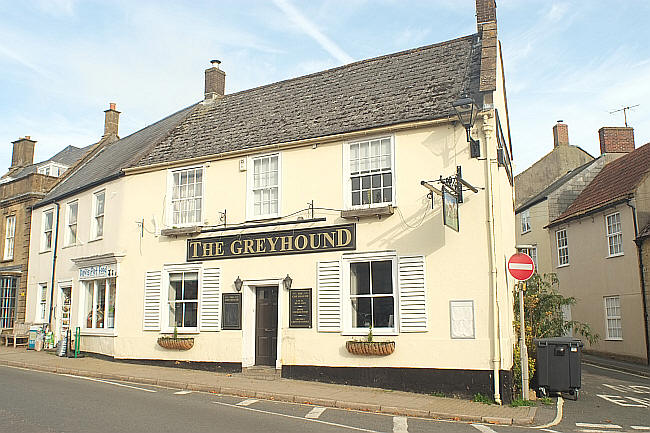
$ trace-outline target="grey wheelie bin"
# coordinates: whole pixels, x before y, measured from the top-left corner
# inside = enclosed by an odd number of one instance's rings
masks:
[[[584,346],[581,340],[571,337],[557,337],[553,338],[534,339],[536,350],[536,360],[537,382],[538,390],[545,395],[551,392],[565,392],[571,394],[577,400],[578,392],[581,386],[581,348]]]

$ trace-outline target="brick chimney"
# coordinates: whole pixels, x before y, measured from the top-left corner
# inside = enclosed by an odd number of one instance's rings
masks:
[[[103,138],[111,135],[117,136],[118,134],[119,118],[120,112],[116,110],[116,103],[109,103],[109,109],[105,110],[105,122],[104,133]]]
[[[36,141],[32,140],[30,136],[26,136],[24,137],[12,142],[13,146],[12,160],[12,164],[10,170],[27,166],[33,164],[34,154],[35,145]]]
[[[627,153],[632,152],[635,148],[633,128],[629,127],[603,127],[598,130],[601,154],[608,153]]]
[[[485,23],[493,22],[496,23],[496,0],[476,0],[476,7],[477,29],[480,33],[482,30],[484,22]]]
[[[568,129],[568,125],[562,122],[562,120],[558,120],[556,124],[553,126],[553,130],[554,148],[563,145],[569,145]]]
[[[219,64],[222,63],[218,60],[211,60],[212,67],[205,70],[205,100],[209,100],[221,98],[225,95],[225,72],[219,69]]]

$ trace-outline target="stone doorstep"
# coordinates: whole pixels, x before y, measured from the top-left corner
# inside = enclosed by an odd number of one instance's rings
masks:
[[[113,380],[127,381],[133,383],[152,385],[175,389],[190,390],[202,392],[268,400],[298,403],[353,410],[432,419],[442,419],[466,422],[482,422],[490,424],[509,425],[528,425],[533,423],[537,408],[530,406],[527,417],[513,418],[445,413],[412,408],[392,406],[382,406],[374,404],[343,401],[271,392],[251,391],[237,388],[213,386],[208,385],[166,380],[87,371],[57,367],[52,367],[13,361],[0,360],[0,365],[6,365],[47,372]]]

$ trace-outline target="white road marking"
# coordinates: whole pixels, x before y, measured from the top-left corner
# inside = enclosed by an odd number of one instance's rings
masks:
[[[320,416],[326,409],[326,407],[315,406],[310,412],[305,415],[306,418],[316,419],[320,417]]]
[[[241,406],[248,406],[254,403],[260,401],[256,399],[246,399],[236,404],[236,405]]]
[[[597,394],[600,398],[624,407],[647,407],[643,404],[635,404],[627,403],[625,399],[626,397],[621,396],[617,395],[607,395]],[[634,398],[628,397],[630,399],[635,400]]]
[[[577,431],[584,433],[604,433],[611,430],[590,429],[578,429]]]
[[[407,418],[402,416],[396,416],[394,417],[393,418],[393,433],[408,433],[408,427]]]
[[[630,375],[642,378],[650,381],[650,377],[633,373],[628,372],[616,369],[605,367],[587,362],[583,361],[582,362],[582,363],[593,367],[611,371],[618,372],[618,373]]]
[[[646,426],[634,426],[634,425],[630,427],[634,430],[637,430],[650,431],[650,427]]]
[[[577,422],[575,423],[576,427],[596,428],[613,429],[621,429],[622,427],[618,425],[614,424],[605,424],[585,423]]]
[[[493,429],[485,425],[481,424],[471,424],[472,426],[483,433],[497,433]]]
[[[117,386],[129,388],[153,393],[158,392],[155,390],[148,389],[114,382],[106,380],[92,378],[80,376],[71,375],[67,374],[62,374],[62,376],[64,376],[82,379],[98,382],[110,384]]]
[[[532,428],[539,429],[546,429],[549,427],[555,426],[561,422],[563,414],[563,405],[564,401],[562,397],[558,395],[557,404],[557,408],[556,415],[554,419],[554,420],[547,424],[532,427]]]
[[[189,394],[193,391],[178,391],[173,393],[176,395],[184,395]]]
[[[550,429],[544,428],[540,430],[552,433],[561,433],[557,431]]]
[[[314,422],[332,426],[345,428],[353,430],[366,432],[373,433],[379,433],[379,432],[372,430],[356,427],[314,419],[312,419],[290,415],[279,413],[272,412],[248,407],[235,405],[221,402],[213,401],[213,403],[225,406],[234,407],[255,412],[278,416],[284,417],[286,418],[297,419],[309,422]]]

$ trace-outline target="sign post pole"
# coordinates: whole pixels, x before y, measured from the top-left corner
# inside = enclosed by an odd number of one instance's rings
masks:
[[[535,267],[531,257],[526,254],[520,253],[512,255],[508,262],[508,270],[512,277],[521,282],[519,294],[520,338],[520,356],[522,380],[522,398],[529,401],[529,383],[528,356],[525,338],[525,320],[524,297],[526,286],[525,282],[534,274]]]

